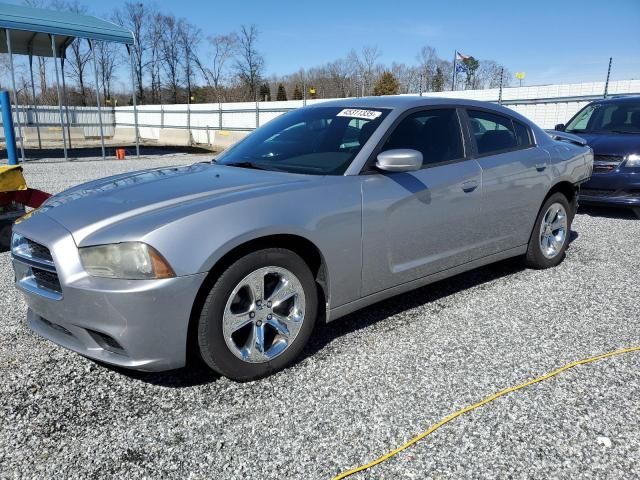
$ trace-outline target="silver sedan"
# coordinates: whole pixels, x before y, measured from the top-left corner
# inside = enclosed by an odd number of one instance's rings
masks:
[[[233,379],[250,381],[292,364],[312,334],[316,321],[332,321],[361,307],[453,275],[509,257],[521,256],[530,268],[551,268],[563,260],[576,207],[576,187],[591,176],[593,154],[579,138],[558,132],[555,139],[512,110],[481,102],[415,97],[384,97],[331,101],[296,110],[271,121],[211,162],[125,174],[83,184],[58,195],[14,225],[12,254],[17,286],[24,292],[28,306],[28,323],[35,333],[83,355],[114,365],[153,371],[182,367],[190,357],[200,357],[210,368]]]

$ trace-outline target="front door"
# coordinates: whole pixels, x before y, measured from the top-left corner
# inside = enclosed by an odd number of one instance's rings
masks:
[[[369,295],[476,259],[482,235],[479,230],[481,206],[481,169],[476,161],[468,158],[465,151],[459,114],[455,108],[438,108],[409,113],[395,128],[382,147],[382,151],[401,148],[409,148],[421,151],[423,155],[423,169],[414,172],[400,173],[377,172],[365,176],[362,184],[363,194],[363,295]]]

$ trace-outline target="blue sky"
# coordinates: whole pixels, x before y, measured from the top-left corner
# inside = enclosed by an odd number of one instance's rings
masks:
[[[612,79],[640,78],[640,0],[515,0],[453,1],[443,0],[397,1],[317,0],[312,2],[281,0],[274,2],[247,0],[228,1],[204,0],[141,0],[164,11],[187,19],[199,27],[205,35],[229,32],[244,24],[257,23],[261,34],[260,48],[265,57],[267,73],[288,73],[303,67],[311,67],[346,55],[351,48],[358,49],[366,45],[377,45],[383,53],[381,61],[389,64],[393,61],[413,63],[420,47],[426,44],[435,47],[441,57],[451,58],[455,49],[480,59],[493,59],[505,65],[512,72],[525,71],[527,84],[604,80],[609,57],[614,56]],[[105,15],[114,5],[123,4],[125,0],[84,0],[93,13]]]

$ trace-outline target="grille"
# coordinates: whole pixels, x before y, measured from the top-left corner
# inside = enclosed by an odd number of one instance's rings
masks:
[[[36,261],[41,260],[49,263],[53,263],[53,259],[51,254],[48,248],[42,245],[27,239],[28,248],[31,253],[31,257]]]
[[[48,327],[61,332],[69,336],[73,336],[73,335],[69,330],[62,326],[51,322],[41,317],[40,318],[41,322],[48,326]]]
[[[608,173],[613,171],[622,163],[623,157],[619,156],[609,155],[594,155],[594,172],[601,173]]]
[[[32,268],[33,275],[36,282],[39,287],[61,293],[61,288],[57,274],[49,271],[39,269],[33,266]]]
[[[104,349],[114,353],[124,353],[123,347],[112,337],[103,333],[88,329],[85,329],[97,343]]]
[[[21,241],[11,250],[15,259],[24,265],[22,277],[17,280],[28,283],[33,287],[55,293],[60,294],[62,293],[60,282],[50,250],[46,247],[29,239],[22,237]]]
[[[581,188],[580,193],[588,196],[592,196],[607,197],[614,196],[616,192],[615,190],[599,189]]]
[[[581,188],[580,191],[581,195],[590,196],[601,197],[640,198],[640,189],[633,189],[628,191],[622,190],[599,189]]]

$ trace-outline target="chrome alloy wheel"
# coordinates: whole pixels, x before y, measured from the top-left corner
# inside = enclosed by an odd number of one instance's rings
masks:
[[[294,341],[304,321],[305,307],[305,294],[301,282],[291,271],[280,267],[271,266],[258,269],[248,275],[235,286],[226,303],[223,320],[223,333],[226,344],[232,353],[243,361],[251,363],[261,363],[268,362],[284,352]]]
[[[565,242],[568,231],[568,220],[567,213],[563,205],[559,203],[553,203],[548,209],[542,220],[540,228],[540,245],[543,255],[547,258],[551,259],[557,256],[560,252]]]

